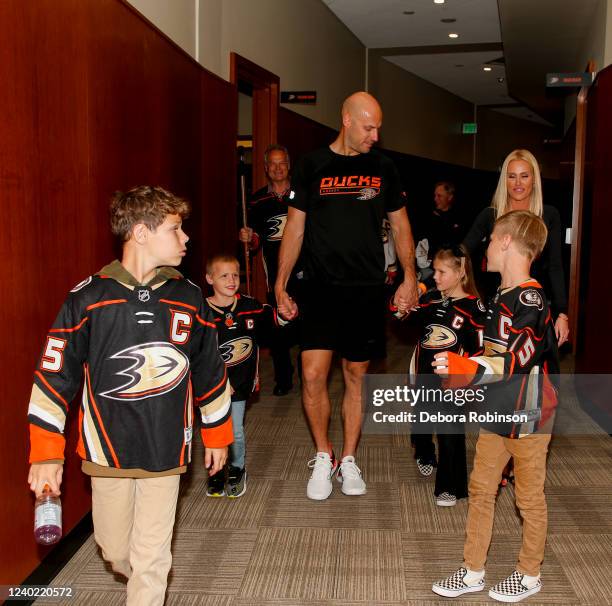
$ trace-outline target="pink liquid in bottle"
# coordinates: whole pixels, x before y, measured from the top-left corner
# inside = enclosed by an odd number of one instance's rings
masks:
[[[42,545],[49,545],[57,543],[60,539],[62,535],[62,518],[61,501],[59,497],[52,495],[48,485],[46,485],[42,495],[37,498],[35,503],[34,536],[36,542]]]

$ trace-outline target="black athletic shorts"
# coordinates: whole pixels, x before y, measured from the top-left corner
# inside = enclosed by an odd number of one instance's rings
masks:
[[[319,349],[336,351],[345,359],[356,362],[365,361],[385,357],[385,317],[386,311],[384,286],[344,286],[326,285],[304,280],[299,306],[300,328],[300,345],[302,351]]]

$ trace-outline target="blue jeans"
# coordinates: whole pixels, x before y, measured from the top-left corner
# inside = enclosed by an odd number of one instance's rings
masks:
[[[245,447],[244,424],[244,420],[246,400],[241,401],[232,401],[231,406],[231,411],[233,427],[234,441],[229,448],[229,462],[231,466],[243,469],[245,464]]]

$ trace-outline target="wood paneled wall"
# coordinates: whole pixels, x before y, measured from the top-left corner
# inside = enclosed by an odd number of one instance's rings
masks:
[[[612,65],[599,73],[588,94],[587,101],[587,126],[584,194],[583,203],[583,223],[579,293],[580,305],[578,317],[579,329],[576,347],[576,373],[612,374],[612,359],[607,352],[606,336],[612,334],[612,317],[609,310],[610,290],[608,279],[610,262],[610,253],[605,244],[610,237],[610,226],[612,222],[612,148],[609,143],[612,138]],[[593,388],[588,395],[591,399],[611,416],[610,395],[609,390],[599,391]]]
[[[47,551],[36,546],[32,537],[33,499],[26,484],[28,448],[26,413],[33,371],[46,332],[70,287],[97,270],[116,255],[108,228],[108,202],[112,192],[145,183],[160,185],[188,198],[195,208],[185,227],[192,240],[185,270],[195,281],[201,278],[203,256],[227,241],[235,242],[235,144],[237,117],[237,89],[206,71],[141,17],[133,8],[119,0],[39,0],[32,2],[5,0],[0,3],[0,69],[5,85],[0,88],[0,194],[4,223],[0,237],[0,279],[4,289],[1,303],[5,345],[0,350],[0,429],[3,493],[0,502],[0,583],[19,583],[36,567]],[[68,432],[67,460],[63,488],[64,526],[68,532],[90,508],[89,489],[74,451],[76,428],[73,415]]]

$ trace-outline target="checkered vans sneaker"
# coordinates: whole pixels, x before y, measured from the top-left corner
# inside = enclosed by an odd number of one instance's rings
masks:
[[[308,462],[308,467],[312,469],[312,473],[307,485],[307,497],[313,500],[324,500],[329,497],[333,489],[332,480],[333,475],[336,473],[338,464],[333,452],[331,456],[325,452],[317,452],[315,458]]]
[[[434,464],[430,462],[428,463],[421,459],[417,459],[416,461],[419,472],[424,476],[430,476],[434,469]]]
[[[457,501],[456,496],[447,492],[443,492],[436,497],[436,503],[438,506],[447,507],[455,506]]]
[[[526,576],[515,570],[512,574],[505,579],[501,581],[489,590],[489,597],[495,600],[502,602],[511,603],[518,602],[540,591],[542,586],[540,577],[528,577],[536,580],[528,584],[526,581]]]
[[[466,593],[482,591],[485,585],[484,574],[481,579],[472,584],[467,584],[464,580],[469,571],[464,567],[460,567],[455,573],[444,579],[433,584],[432,591],[437,594],[446,597],[457,597]]]

